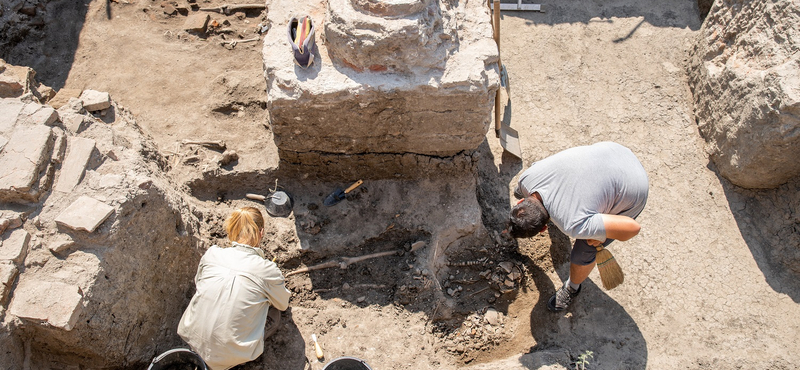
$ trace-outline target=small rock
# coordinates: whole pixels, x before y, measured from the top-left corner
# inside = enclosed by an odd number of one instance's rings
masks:
[[[502,268],[507,272],[505,273],[511,273],[513,269],[513,263],[506,261],[502,262],[500,262],[499,265]]]
[[[54,89],[50,87],[43,84],[39,84],[39,85],[36,89],[41,97],[42,102],[46,103],[55,96],[56,93]]]
[[[167,3],[163,5],[163,10],[165,14],[170,15],[174,15],[177,13],[177,9],[173,6],[172,5]]]
[[[78,98],[81,94],[82,90],[78,89],[67,89],[65,88],[58,91],[55,95],[48,103],[55,109],[59,109],[63,106],[69,102],[70,98]]]
[[[74,245],[75,243],[72,239],[69,239],[65,240],[58,240],[51,243],[48,248],[51,252],[55,253],[59,253],[64,251],[68,249]]]
[[[5,304],[5,301],[8,296],[8,293],[10,293],[12,284],[18,273],[17,267],[12,263],[5,261],[0,261],[0,304]]]
[[[9,260],[19,264],[24,260],[28,250],[28,245],[31,238],[30,234],[25,229],[17,229],[6,235],[0,245],[0,260]]]
[[[83,104],[83,108],[91,112],[103,110],[109,108],[111,105],[111,101],[110,96],[108,92],[101,92],[93,90],[84,90],[80,96],[80,100],[81,100]]]
[[[488,308],[483,318],[487,321],[486,322],[493,326],[497,326],[499,323],[499,313],[496,309],[492,308]]]
[[[361,296],[357,298],[357,303],[363,303],[366,299],[366,297],[365,296]]]
[[[235,151],[231,150],[226,150],[223,154],[221,159],[220,159],[219,163],[221,166],[225,166],[233,162],[238,161],[239,157],[237,153]]]
[[[91,121],[81,114],[69,112],[67,113],[61,113],[60,116],[62,122],[67,130],[74,135],[79,133],[86,129],[91,123]]]
[[[184,30],[194,32],[205,32],[210,18],[208,14],[201,13],[199,14],[195,14],[188,17],[187,18],[184,24]]]

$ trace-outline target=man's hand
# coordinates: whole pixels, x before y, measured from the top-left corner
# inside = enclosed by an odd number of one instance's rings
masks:
[[[587,239],[586,242],[591,246],[595,247],[599,247],[603,245],[603,241],[596,240],[592,239]]]

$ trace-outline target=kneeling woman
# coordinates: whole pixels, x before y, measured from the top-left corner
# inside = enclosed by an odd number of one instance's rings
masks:
[[[201,259],[195,279],[197,290],[179,322],[178,333],[207,364],[211,370],[224,370],[259,357],[263,353],[264,339],[277,329],[280,312],[287,309],[290,293],[285,287],[283,275],[275,263],[267,260],[258,245],[263,236],[264,220],[260,211],[249,206],[232,212],[224,225],[233,246],[226,248],[211,246]]]

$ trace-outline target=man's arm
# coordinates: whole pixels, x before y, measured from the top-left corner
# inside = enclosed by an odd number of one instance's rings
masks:
[[[632,218],[627,216],[604,214],[601,215],[606,232],[606,239],[613,239],[622,241],[626,241],[637,235],[640,231],[641,228],[639,223]]]

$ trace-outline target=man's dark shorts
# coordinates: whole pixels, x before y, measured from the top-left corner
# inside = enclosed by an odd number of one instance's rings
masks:
[[[572,251],[570,255],[570,262],[577,265],[587,265],[591,264],[595,262],[597,252],[596,247],[589,245],[586,240],[582,239],[577,239],[573,245]],[[607,246],[615,239],[607,239],[602,245]]]

